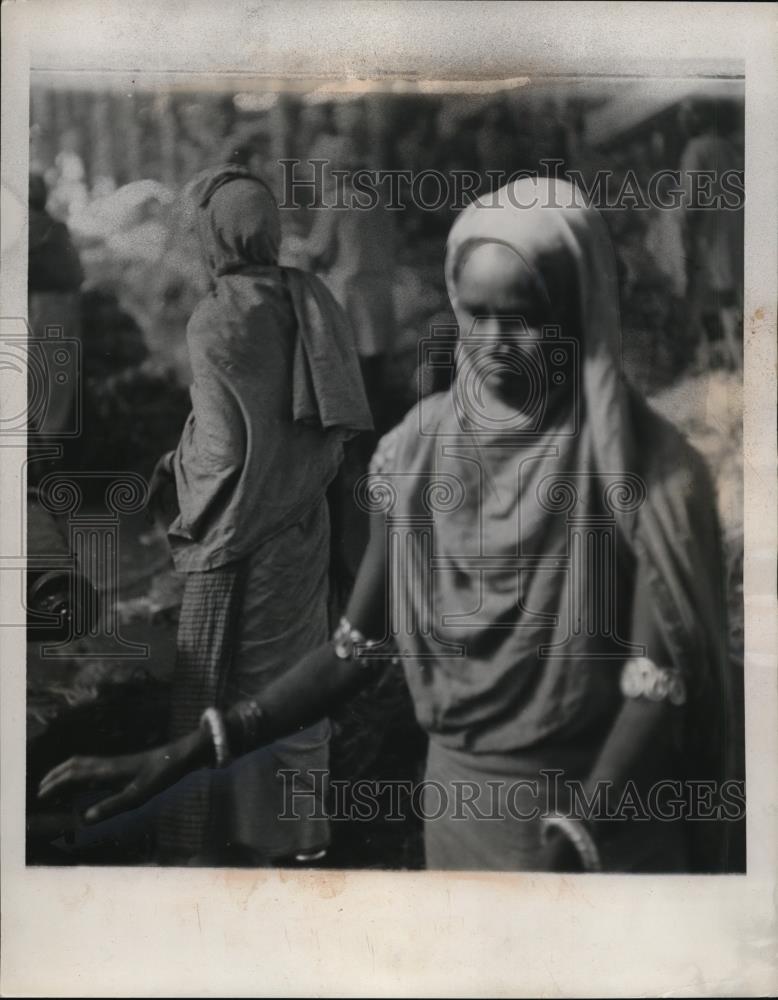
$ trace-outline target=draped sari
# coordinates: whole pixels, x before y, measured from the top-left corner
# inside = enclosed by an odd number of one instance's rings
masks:
[[[446,279],[463,338],[470,336],[457,300],[456,273],[463,253],[476,242],[502,242],[520,255],[550,303],[575,326],[549,330],[544,343],[526,345],[527,378],[537,377],[536,412],[517,417],[488,410],[477,370],[459,347],[453,388],[423,400],[380,445],[373,465],[372,498],[388,512],[392,620],[419,720],[431,737],[431,760],[445,780],[468,771],[521,776],[562,762],[574,777],[585,777],[621,704],[619,669],[630,655],[640,655],[628,635],[631,601],[637,579],[649,586],[656,622],[673,666],[684,674],[689,695],[684,714],[683,776],[720,782],[733,775],[732,702],[720,537],[713,485],[702,460],[675,428],[657,414],[627,385],[621,373],[618,291],[613,251],[603,220],[568,182],[528,178],[475,202],[458,217],[447,242]],[[693,870],[725,870],[727,863],[727,823],[691,823]],[[574,380],[560,412],[543,409],[557,369]],[[453,842],[467,842],[467,824],[447,825]],[[474,825],[470,843],[489,837],[489,824]],[[429,826],[434,842],[446,840],[446,822]],[[561,356],[579,350],[573,366]]]

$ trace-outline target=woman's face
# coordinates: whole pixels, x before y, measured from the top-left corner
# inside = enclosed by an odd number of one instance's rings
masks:
[[[558,396],[560,389],[569,384],[572,371],[562,372],[562,364],[555,362],[552,370],[544,363],[546,352],[538,347],[544,336],[544,327],[558,323],[550,305],[540,291],[538,281],[522,258],[507,245],[496,243],[483,243],[474,247],[461,263],[456,281],[456,307],[460,328],[459,350],[457,364],[459,371],[478,384],[489,385],[514,408],[524,410],[539,392],[544,399]],[[569,364],[574,365],[571,352]]]
[[[495,243],[483,243],[474,248],[462,263],[456,283],[457,310],[459,314],[461,346],[467,355],[484,359],[496,376],[509,377],[527,348],[541,339],[544,323],[550,322],[549,311],[539,294],[530,272],[521,257],[509,247]]]
[[[474,248],[467,256],[460,268],[456,284],[458,311],[464,315],[466,329],[463,333],[493,342],[495,351],[499,353],[520,337],[526,342],[540,340],[544,323],[549,323],[548,309],[538,293],[530,271],[520,256],[509,247],[499,243],[484,243]]]

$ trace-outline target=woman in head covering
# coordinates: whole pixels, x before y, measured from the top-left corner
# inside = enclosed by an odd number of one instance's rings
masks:
[[[213,289],[191,316],[186,333],[192,370],[192,410],[176,451],[162,462],[174,477],[180,512],[168,530],[176,569],[186,574],[174,683],[172,734],[189,732],[209,705],[226,706],[251,695],[326,638],[329,543],[326,491],[341,463],[343,440],[371,426],[351,332],[343,313],[325,287],[313,276],[278,266],[280,220],[275,200],[265,185],[242,168],[230,166],[202,174],[190,188],[196,224]],[[280,768],[323,771],[328,763],[328,722],[322,721],[248,757],[211,781],[196,781],[185,797],[173,796],[163,811],[159,834],[161,854],[171,859],[225,857],[226,844],[234,845],[248,859],[285,857],[326,848],[329,833],[321,810],[296,825],[276,821],[284,806]]]
[[[112,762],[109,774],[125,789],[87,814],[89,820],[109,815],[155,792],[193,768],[224,761],[318,716],[393,651],[402,659],[417,716],[430,737],[423,805],[427,867],[511,870],[720,871],[729,867],[726,818],[738,815],[737,788],[717,784],[733,775],[730,680],[725,648],[724,597],[714,492],[699,456],[622,381],[619,357],[619,321],[615,261],[603,221],[566,182],[526,179],[472,204],[459,218],[449,236],[445,275],[460,329],[453,386],[422,401],[378,446],[363,499],[375,511],[372,537],[346,614],[330,644],[312,653],[275,684],[221,716],[216,736],[202,729],[161,750]],[[64,764],[43,781],[42,794],[94,776],[105,763],[77,761]],[[683,796],[708,781],[707,822],[689,823],[707,810]]]
[[[738,175],[742,184],[744,166],[742,156],[725,133],[726,112],[710,102],[692,101],[681,106],[680,114],[682,127],[689,137],[680,159],[681,180],[686,196],[683,212],[682,230],[689,286],[688,326],[699,345],[698,356],[704,367],[709,367],[711,352],[710,336],[720,338],[726,366],[735,369],[742,367],[742,301],[744,233],[744,204],[730,204],[726,188]],[[710,186],[703,191],[695,180],[705,176]]]

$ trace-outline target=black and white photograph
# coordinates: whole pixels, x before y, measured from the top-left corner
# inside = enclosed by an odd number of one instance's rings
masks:
[[[25,236],[9,244],[25,292],[3,300],[0,366],[9,386],[0,432],[20,517],[4,521],[2,637],[13,636],[19,737],[11,762],[19,789],[19,862],[30,877],[78,885],[79,872],[179,878],[334,879],[360,872],[390,878],[393,894],[416,875],[553,878],[577,887],[614,875],[628,896],[675,884],[739,886],[763,864],[764,839],[755,858],[751,782],[749,707],[759,685],[775,688],[775,656],[749,632],[743,568],[749,566],[748,473],[760,460],[744,436],[750,352],[775,335],[775,302],[748,293],[750,80],[743,52],[697,60],[680,53],[590,72],[500,52],[500,71],[396,72],[377,41],[375,71],[302,71],[295,55],[208,70],[110,62],[110,49],[85,64],[31,54],[6,214]],[[498,35],[506,7],[520,18],[563,4],[311,4],[316,23],[384,16],[413,35],[413,17],[483,18],[479,45]],[[684,988],[743,995],[776,977],[764,929],[759,973]],[[219,10],[171,1],[151,5],[170,30],[190,14],[216,26]],[[303,3],[271,5],[282,42],[305,18]],[[760,598],[774,629],[774,560],[759,548],[771,591]],[[268,5],[258,5],[242,23],[261,51],[273,33],[251,35]],[[736,5],[681,5],[687,24]],[[499,988],[508,996],[542,987],[517,975]],[[145,995],[184,995],[171,972],[164,992],[150,980]],[[660,21],[672,5],[634,4]],[[579,976],[575,996],[604,988]],[[381,996],[409,991],[385,979]],[[430,975],[420,995],[444,988]],[[568,994],[551,978],[545,996]]]

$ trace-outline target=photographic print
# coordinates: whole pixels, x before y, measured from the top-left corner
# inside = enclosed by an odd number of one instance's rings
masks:
[[[481,54],[412,72],[391,61],[348,69],[350,49],[301,69],[287,36],[305,17],[303,5],[286,6],[229,13],[270,57],[218,50],[221,63],[129,46],[115,63],[93,43],[51,56],[51,34],[31,44],[27,77],[18,79],[11,210],[23,220],[25,262],[13,302],[4,292],[2,362],[10,387],[2,419],[3,463],[14,462],[15,518],[4,517],[4,628],[19,656],[22,729],[13,750],[20,866],[32,880],[150,879],[173,894],[190,878],[330,888],[341,878],[382,878],[396,895],[425,884],[491,887],[517,877],[583,888],[615,875],[624,897],[686,884],[733,893],[764,866],[765,841],[752,853],[766,786],[746,787],[749,698],[775,674],[750,644],[743,571],[749,560],[749,469],[761,461],[744,438],[750,358],[774,333],[775,303],[749,293],[749,207],[775,180],[752,182],[748,52],[671,53],[610,68],[501,47],[498,69]],[[382,18],[395,27],[428,24],[432,10],[463,25],[479,10],[483,46],[507,23],[494,4],[388,4]],[[344,11],[377,29],[376,4],[310,5],[336,53]],[[156,4],[158,19],[215,26],[220,14],[198,4]],[[739,991],[769,978],[763,931],[754,975],[694,989]],[[541,988],[520,978],[499,980],[504,996]],[[579,978],[547,990],[596,991],[598,981]],[[668,17],[666,4],[636,4],[634,16]],[[98,18],[96,5],[80,4],[78,19]],[[512,9],[552,16],[546,4]]]

